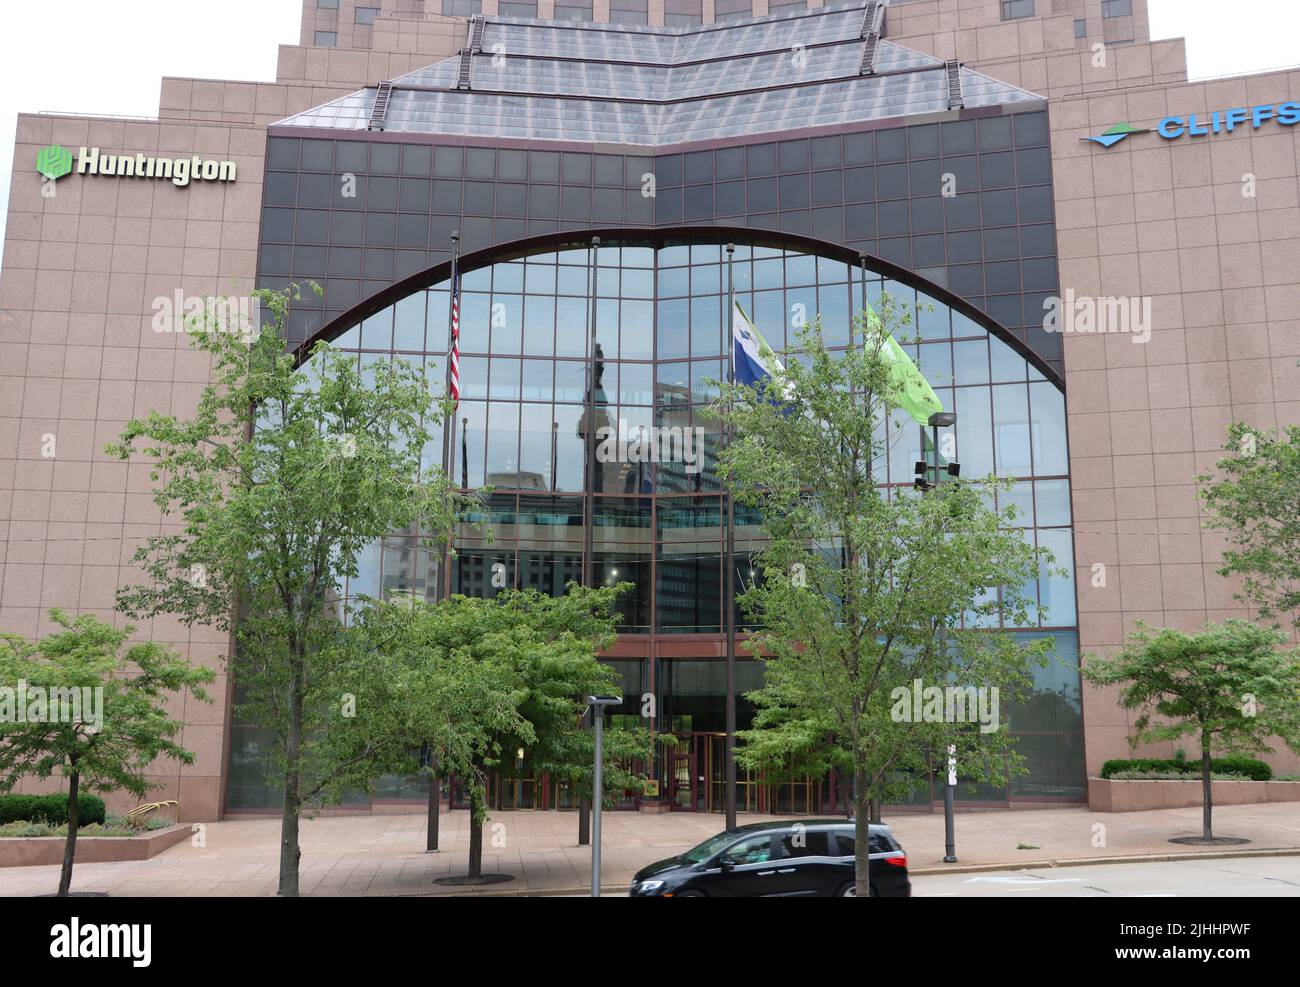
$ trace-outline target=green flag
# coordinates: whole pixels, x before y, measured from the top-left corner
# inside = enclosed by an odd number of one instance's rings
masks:
[[[891,402],[906,411],[918,424],[928,425],[930,416],[944,409],[937,395],[908,355],[891,335],[886,335],[881,346],[881,356],[890,366]],[[881,322],[868,305],[868,320],[873,329],[879,328]]]

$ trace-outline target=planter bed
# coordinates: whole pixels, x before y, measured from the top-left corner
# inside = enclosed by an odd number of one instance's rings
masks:
[[[115,837],[78,836],[75,859],[76,864],[103,862],[146,860],[179,843],[191,834],[189,823],[143,833],[137,836]],[[46,837],[0,837],[0,867],[51,865],[60,865],[63,860],[66,838],[61,836]]]
[[[1112,780],[1095,777],[1088,777],[1089,807],[1095,812],[1122,812],[1177,808],[1200,807],[1203,800],[1202,781],[1194,776],[1189,780]],[[1211,782],[1214,806],[1300,801],[1300,782],[1266,781],[1215,781]]]

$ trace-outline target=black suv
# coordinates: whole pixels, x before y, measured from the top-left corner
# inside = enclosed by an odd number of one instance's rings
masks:
[[[816,820],[757,823],[724,831],[685,853],[645,867],[636,874],[629,894],[634,897],[856,896],[854,873],[855,831],[852,820]],[[874,897],[907,897],[911,894],[906,855],[886,825],[870,825],[870,894]]]

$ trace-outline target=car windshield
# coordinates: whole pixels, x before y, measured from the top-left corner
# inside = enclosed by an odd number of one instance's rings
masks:
[[[710,838],[682,855],[682,859],[690,863],[701,863],[709,859],[736,839],[736,834],[724,832]]]

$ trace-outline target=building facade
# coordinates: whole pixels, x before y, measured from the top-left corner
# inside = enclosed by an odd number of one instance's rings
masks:
[[[133,414],[191,409],[209,369],[182,339],[154,331],[155,300],[318,282],[289,313],[289,347],[327,339],[366,365],[398,357],[425,364],[440,382],[446,356],[452,232],[461,250],[462,403],[452,424],[453,472],[469,490],[489,484],[490,544],[465,531],[450,578],[454,591],[481,596],[511,585],[557,591],[581,572],[587,344],[593,313],[600,350],[596,419],[630,446],[660,428],[702,438],[671,462],[626,455],[600,466],[594,480],[594,569],[600,581],[632,583],[619,642],[607,657],[623,675],[626,717],[654,696],[653,728],[683,738],[655,768],[664,798],[679,809],[721,808],[726,564],[743,584],[759,537],[754,519],[738,516],[735,559],[724,559],[714,426],[698,415],[725,356],[727,279],[774,349],[785,349],[801,321],[819,317],[832,343],[845,344],[849,316],[884,293],[916,309],[914,357],[958,422],[949,429],[964,474],[1011,477],[1028,534],[1074,576],[1040,575],[1034,624],[1005,632],[1054,637],[1059,661],[1036,678],[1034,701],[1008,713],[1029,773],[969,795],[980,804],[1019,806],[1086,799],[1086,777],[1128,750],[1129,717],[1110,692],[1080,684],[1079,655],[1113,650],[1138,621],[1185,628],[1245,612],[1216,570],[1221,536],[1201,530],[1195,478],[1218,458],[1227,422],[1294,423],[1300,292],[1296,285],[1300,71],[1189,84],[1181,41],[1150,41],[1144,0],[874,0],[832,5],[623,0],[577,3],[348,2],[305,2],[301,45],[282,48],[276,84],[164,79],[157,121],[21,115],[0,297],[0,627],[34,637],[51,606],[112,616],[114,590],[134,578],[128,560],[139,538],[164,530],[142,465],[109,461],[102,448]],[[235,718],[222,637],[160,620],[139,630],[218,670],[222,702],[180,710],[196,761],[157,778],[189,819],[274,809],[277,798],[262,769],[265,737]],[[402,591],[433,596],[444,575],[411,531],[373,545],[344,597]],[[832,806],[832,779],[777,785],[741,774],[741,808],[815,812]],[[82,147],[124,159],[195,159],[187,183],[81,171]],[[500,805],[553,806],[567,798],[538,779],[510,779],[494,793]],[[904,427],[885,464],[889,484],[908,488],[922,439]],[[427,791],[416,779],[380,779],[364,805],[417,803]],[[69,175],[43,156],[50,146],[74,152]],[[740,690],[758,683],[759,665],[741,662]],[[939,793],[920,783],[912,801],[927,807]]]

